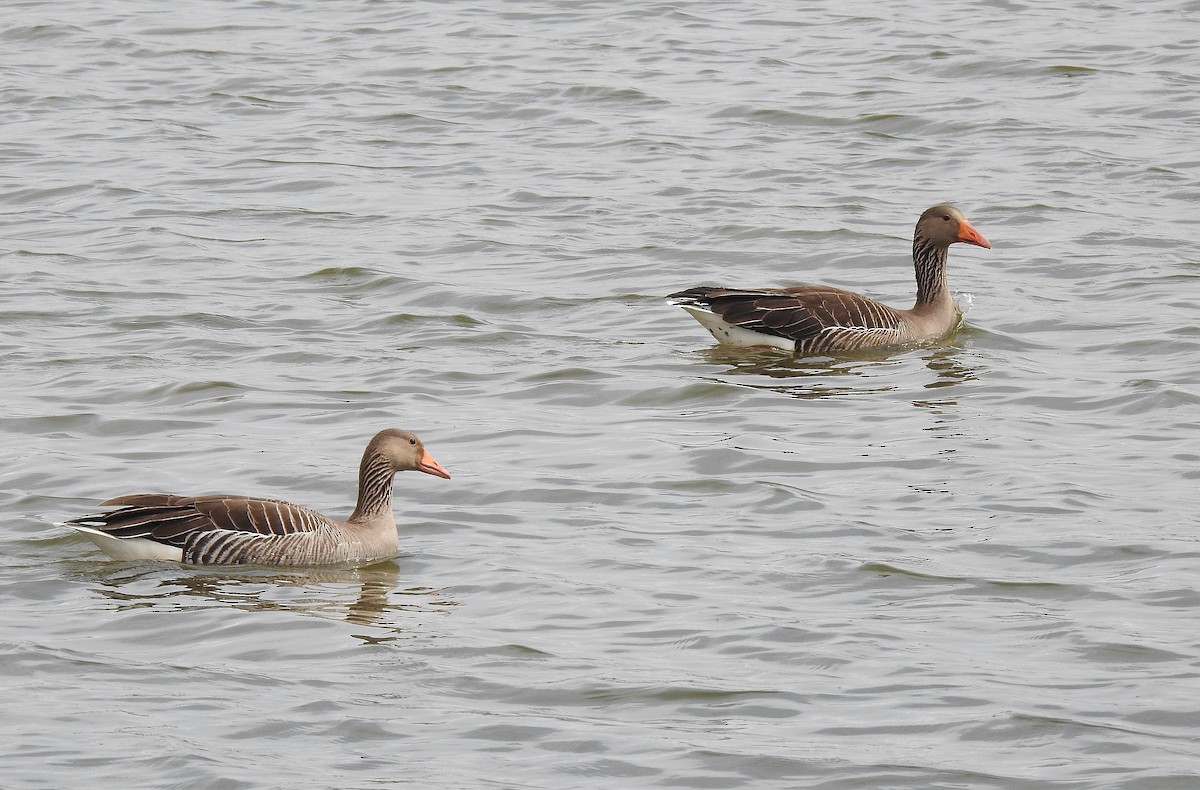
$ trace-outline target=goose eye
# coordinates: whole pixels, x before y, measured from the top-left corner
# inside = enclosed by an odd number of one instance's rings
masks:
[[[945,213],[942,217],[944,221],[948,221],[951,219],[950,215],[946,214]]]
[[[418,443],[417,442],[415,438],[410,438],[410,445],[414,446]]]

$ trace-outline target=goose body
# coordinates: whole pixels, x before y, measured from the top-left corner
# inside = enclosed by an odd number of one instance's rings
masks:
[[[956,327],[961,317],[946,283],[945,272],[949,245],[959,242],[990,248],[990,244],[967,220],[961,211],[951,206],[939,205],[924,211],[917,223],[913,241],[913,259],[917,284],[917,299],[912,309],[895,309],[857,293],[833,287],[805,285],[782,288],[737,288],[701,286],[674,293],[667,297],[688,312],[722,344],[737,346],[767,346],[800,353],[834,352],[924,342],[941,338]]]
[[[358,499],[355,510],[345,522],[333,519],[308,508],[279,500],[230,495],[181,496],[168,494],[133,494],[110,499],[100,504],[114,509],[65,522],[88,538],[114,560],[161,560],[214,565],[245,564],[288,566],[308,566],[362,564],[394,557],[399,546],[391,500],[392,479],[397,471],[414,470],[449,479],[450,475],[431,457],[415,434],[390,428],[377,434],[366,447],[360,466]]]

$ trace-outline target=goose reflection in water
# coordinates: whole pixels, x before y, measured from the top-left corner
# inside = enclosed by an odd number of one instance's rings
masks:
[[[933,378],[918,385],[923,388],[951,387],[977,378],[977,369],[963,361],[963,347],[956,345],[943,345],[938,347],[901,351],[880,349],[843,353],[837,356],[799,357],[783,355],[774,350],[750,351],[717,347],[697,352],[711,363],[727,367],[717,376],[705,377],[709,380],[755,389],[771,391],[802,399],[815,399],[896,392],[901,388],[885,374],[893,371],[900,375],[907,375],[913,369],[909,364],[914,354],[923,359]],[[906,383],[904,389],[912,387],[913,383]],[[763,381],[755,381],[752,377],[761,377]]]
[[[285,571],[268,568],[240,568],[233,574],[228,567],[220,570],[196,569],[188,573],[165,574],[159,566],[147,573],[142,565],[132,575],[128,569],[114,570],[98,581],[97,593],[117,603],[117,609],[158,608],[173,610],[201,608],[198,604],[189,603],[189,599],[202,599],[245,611],[280,611],[328,619],[339,619],[355,625],[379,627],[388,632],[387,636],[355,636],[370,643],[392,640],[406,628],[389,615],[402,613],[445,612],[457,606],[457,602],[444,597],[441,590],[419,586],[400,589],[400,567],[394,562],[384,562],[365,567],[341,569],[332,568]],[[154,582],[153,589],[145,590],[145,582]],[[282,595],[288,591],[295,592],[294,596]]]

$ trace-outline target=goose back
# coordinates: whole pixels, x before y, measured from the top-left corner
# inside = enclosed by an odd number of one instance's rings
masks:
[[[763,345],[762,336],[777,338],[784,342],[766,344],[801,353],[819,353],[829,350],[850,350],[903,342],[904,325],[902,316],[897,310],[849,291],[830,287],[803,286],[775,289],[733,289],[702,286],[672,294],[671,298],[699,319],[697,311],[709,312],[728,326],[755,333],[757,342]]]

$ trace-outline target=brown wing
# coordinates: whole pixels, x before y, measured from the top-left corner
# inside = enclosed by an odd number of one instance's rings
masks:
[[[282,501],[223,495],[188,497],[165,494],[135,494],[107,500],[100,505],[118,507],[103,514],[86,516],[68,522],[92,527],[119,538],[141,537],[183,547],[199,534],[220,532],[269,536],[277,536],[311,532],[333,524],[328,518],[310,509]]]
[[[752,331],[793,340],[799,352],[817,352],[832,348],[843,350],[890,344],[901,336],[901,318],[895,310],[858,294],[837,288],[816,286],[800,286],[777,289],[735,289],[701,286],[669,295],[678,303],[692,305],[711,311],[727,323]]]

